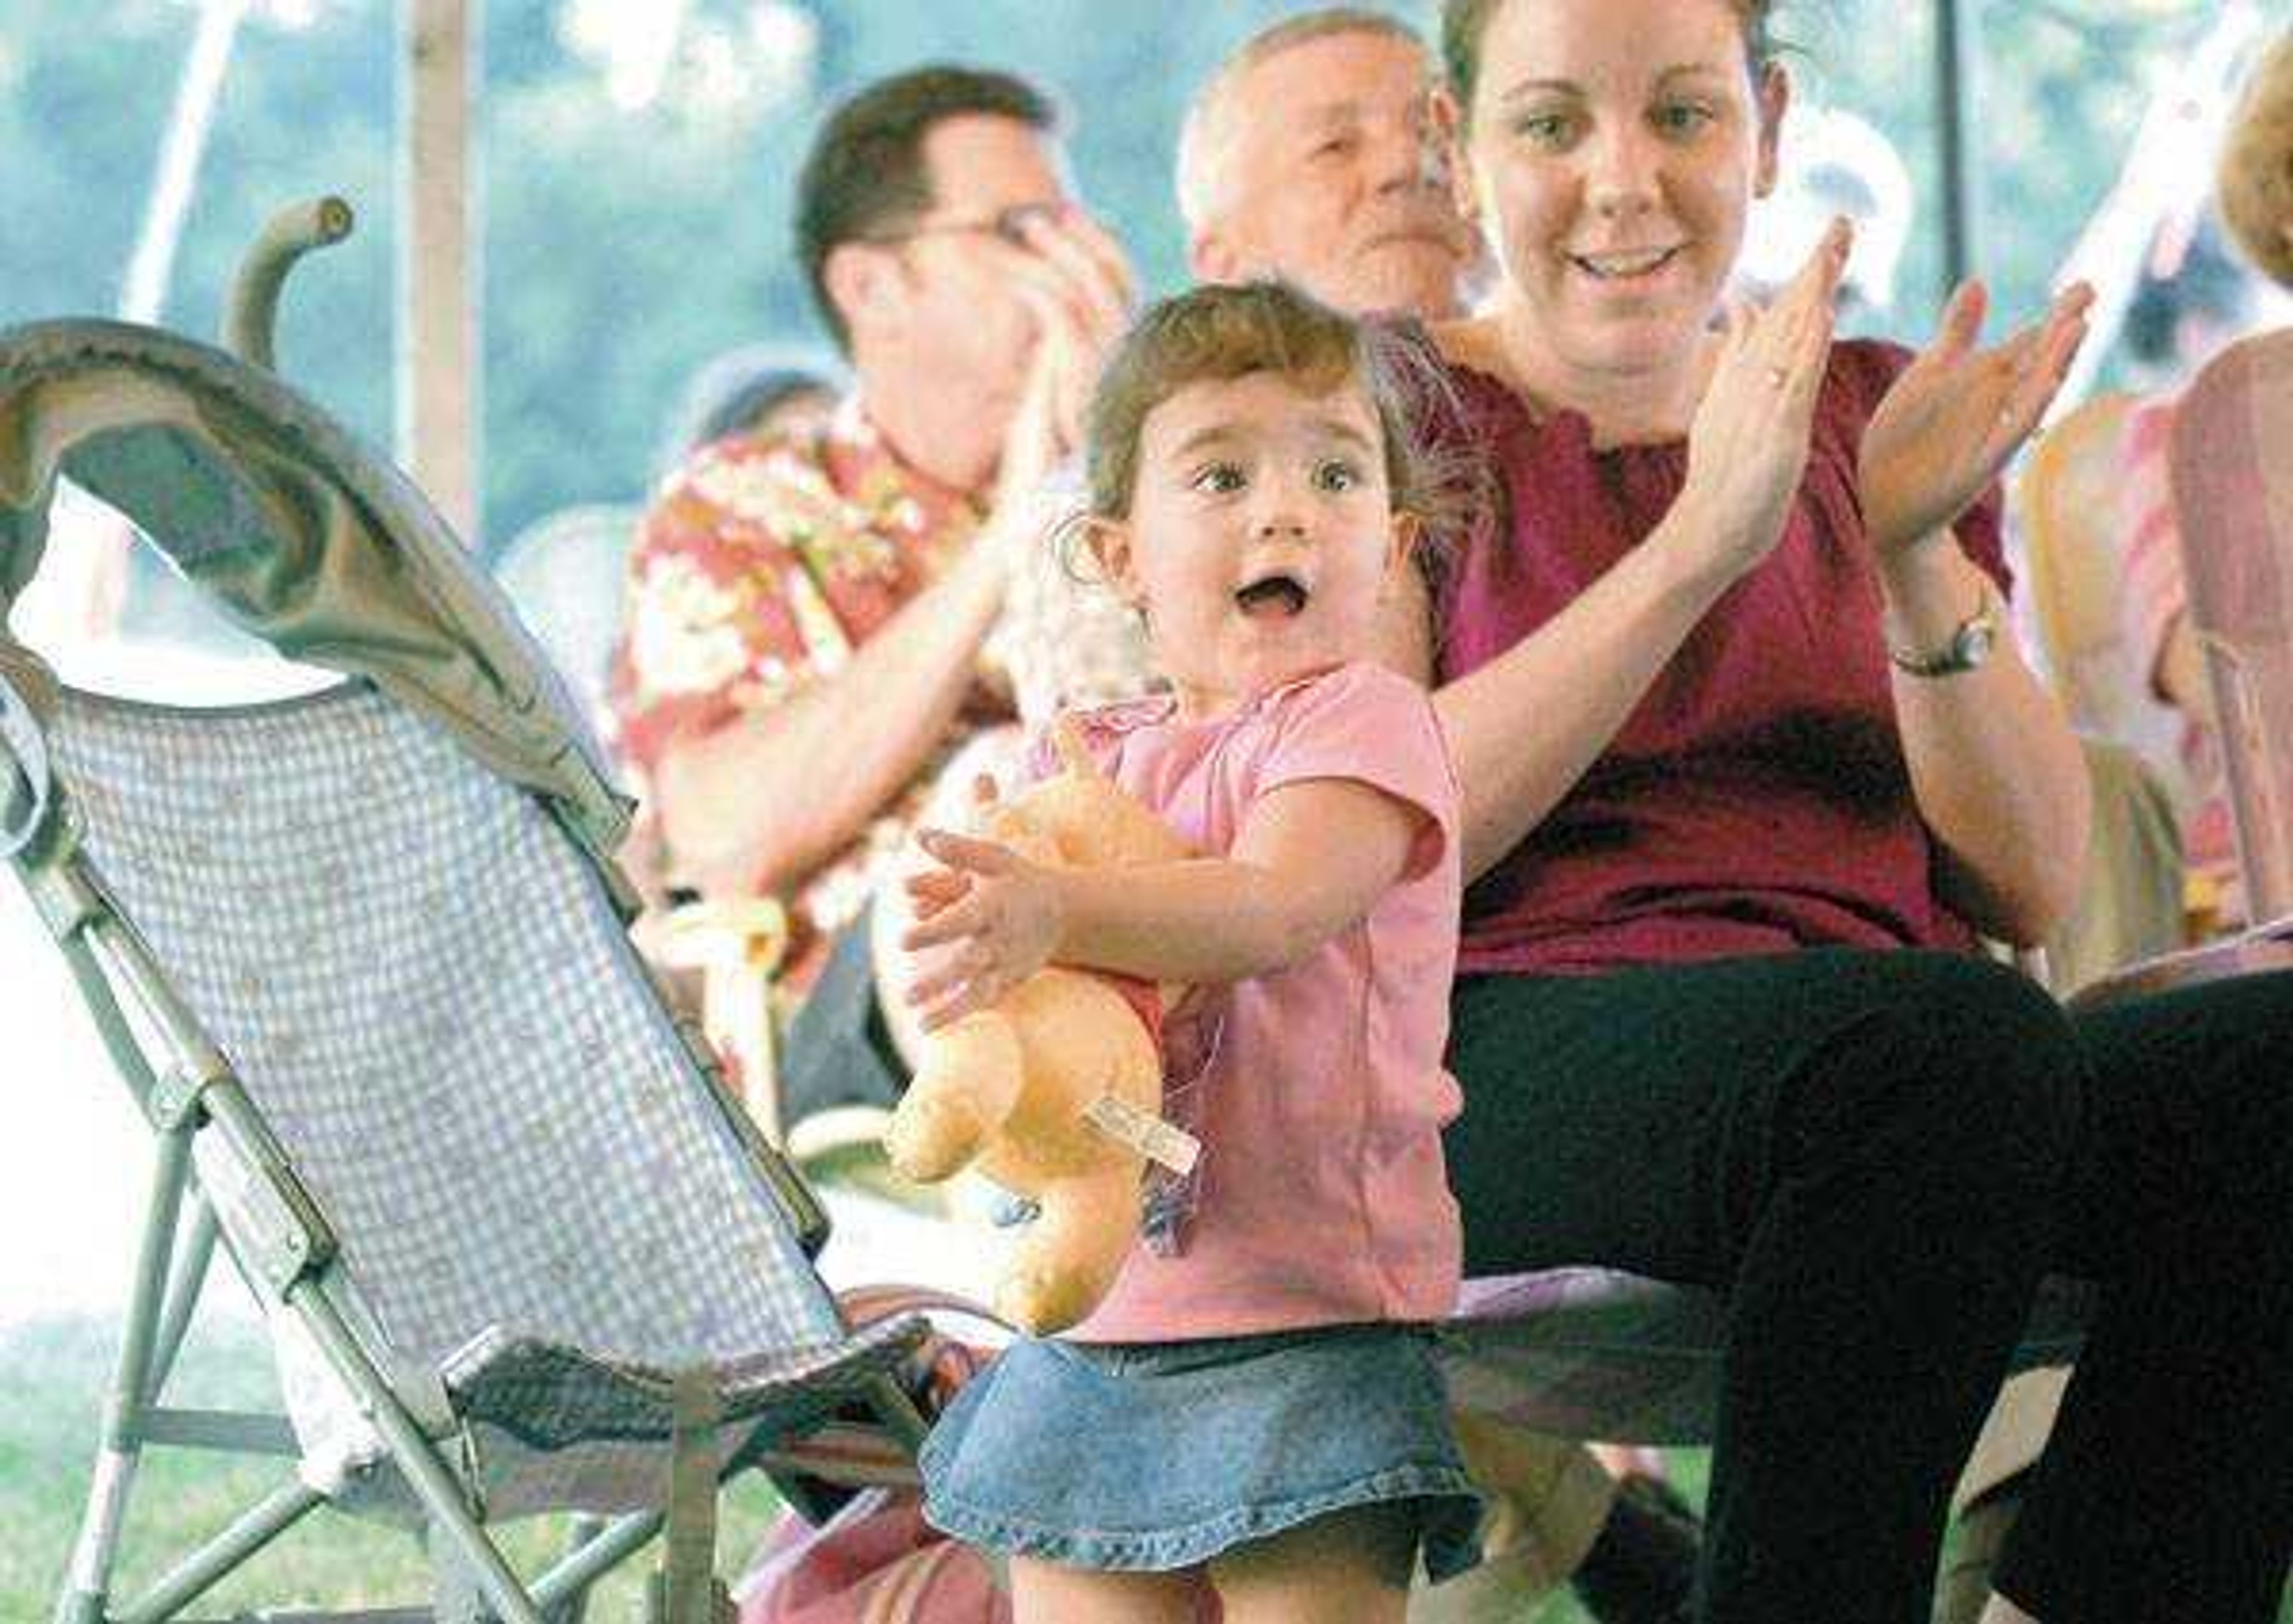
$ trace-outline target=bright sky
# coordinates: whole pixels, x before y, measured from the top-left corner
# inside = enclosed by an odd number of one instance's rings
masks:
[[[125,1083],[117,1078],[61,957],[12,872],[0,873],[0,1080],[17,1109],[11,1131],[0,1135],[0,1325],[47,1314],[117,1307],[126,1302],[150,1173],[149,1137]],[[225,661],[150,644],[113,643],[88,646],[54,662],[64,679],[84,689],[216,704],[275,696],[330,678],[273,659]],[[70,647],[69,641],[32,632],[26,640],[45,650]]]
[[[117,1081],[60,954],[50,942],[22,889],[10,874],[0,881],[0,1069],[12,1099],[12,1130],[0,1136],[0,1327],[31,1317],[117,1306],[125,1301],[150,1164],[148,1143],[124,1083]]]

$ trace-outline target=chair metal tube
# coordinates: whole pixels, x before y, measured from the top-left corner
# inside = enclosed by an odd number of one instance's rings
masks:
[[[136,1270],[82,1526],[55,1616],[60,1624],[101,1616],[142,1446],[141,1423],[166,1265],[170,1256],[188,1162],[188,1134],[178,1130],[159,1136]]]
[[[217,1238],[218,1225],[213,1208],[195,1186],[190,1192],[191,1216],[189,1231],[178,1245],[166,1288],[165,1306],[158,1330],[143,1402],[155,1405],[174,1367],[202,1292]]]
[[[158,1083],[146,1111],[163,1122],[195,1093],[207,1118],[244,1162],[260,1174],[266,1208],[260,1234],[238,1233],[234,1239],[252,1249],[241,1261],[260,1272],[279,1293],[332,1257],[335,1239],[251,1098],[130,923],[108,912],[79,933],[108,982],[126,987],[175,1065]]]
[[[547,1624],[530,1593],[472,1515],[459,1484],[443,1465],[435,1443],[414,1421],[361,1347],[321,1281],[306,1277],[290,1287],[286,1301],[301,1317],[368,1419],[373,1423],[393,1450],[393,1457],[436,1529],[442,1531],[503,1624]]]
[[[604,1529],[546,1571],[530,1588],[535,1601],[547,1610],[583,1591],[657,1537],[666,1519],[661,1512],[644,1512],[613,1519]]]
[[[202,1409],[156,1408],[147,1410],[142,1418],[142,1435],[145,1447],[189,1449],[229,1454],[272,1456],[292,1460],[302,1458],[301,1445],[287,1417],[271,1413]]]
[[[169,1619],[323,1502],[321,1494],[292,1478],[247,1510],[214,1539],[175,1566],[142,1596],[114,1615],[109,1624],[156,1624]]]

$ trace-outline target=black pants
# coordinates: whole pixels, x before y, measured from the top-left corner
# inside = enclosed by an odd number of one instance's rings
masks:
[[[818,1111],[846,1105],[894,1106],[906,1088],[907,1075],[876,998],[870,910],[865,910],[837,937],[826,965],[790,1024],[783,1048],[779,1087],[782,1119],[790,1126]]]
[[[2266,1624],[2293,1552],[2293,974],[2216,983],[2073,1017],[2011,970],[1949,954],[1824,950],[1577,978],[1478,978],[1456,990],[1451,1059],[1467,1104],[1447,1137],[1450,1175],[1463,1208],[1469,1273],[1594,1263],[1728,1291],[1730,1321],[1713,1469],[1701,1617],[1712,1624],[1925,1624],[1949,1493],[1998,1384],[2038,1277],[2050,1269],[2100,1278],[2104,1300],[2000,1576],[1999,1589],[2047,1624]]]

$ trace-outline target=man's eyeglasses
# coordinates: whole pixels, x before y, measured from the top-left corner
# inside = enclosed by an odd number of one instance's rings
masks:
[[[1027,228],[1033,222],[1055,219],[1059,206],[1047,202],[1030,202],[1009,206],[988,216],[927,222],[865,235],[856,240],[878,246],[895,246],[930,237],[975,235],[991,236],[1017,247],[1028,246]]]

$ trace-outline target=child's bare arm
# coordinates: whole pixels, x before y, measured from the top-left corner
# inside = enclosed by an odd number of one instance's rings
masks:
[[[1267,974],[1293,963],[1359,919],[1404,873],[1426,819],[1422,811],[1356,780],[1317,779],[1284,785],[1258,802],[1228,857],[1117,869],[1060,872],[1029,864],[1001,846],[934,831],[922,836],[927,850],[947,867],[915,884],[920,921],[905,937],[910,948],[944,947],[945,957],[910,990],[928,1030],[984,1006],[1052,959],[1161,981],[1218,983]]]

